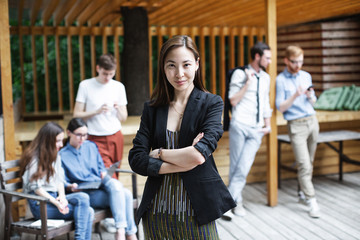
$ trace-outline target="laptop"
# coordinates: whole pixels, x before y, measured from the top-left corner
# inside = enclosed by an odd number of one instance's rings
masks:
[[[100,188],[100,185],[105,181],[106,181],[111,178],[111,177],[114,173],[118,167],[120,163],[121,162],[117,162],[110,166],[111,167],[107,169],[107,174],[105,178],[100,181],[96,181],[82,182],[78,183],[78,185],[77,189],[82,190],[92,189],[96,189]]]

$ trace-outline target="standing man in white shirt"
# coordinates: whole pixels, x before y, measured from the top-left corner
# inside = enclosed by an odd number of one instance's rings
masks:
[[[96,70],[99,76],[93,78],[84,80],[80,83],[76,99],[74,110],[74,117],[82,118],[87,121],[89,135],[88,139],[96,143],[103,159],[104,163],[107,168],[113,164],[122,160],[123,148],[123,136],[121,132],[122,127],[121,123],[127,119],[128,114],[126,104],[127,106],[127,99],[124,85],[120,82],[112,79],[114,77],[116,69],[116,59],[110,54],[103,54],[100,57],[96,66]],[[116,177],[115,173],[112,177]]]
[[[237,205],[234,209],[230,210],[223,215],[223,219],[231,220],[233,214],[240,216],[246,216],[246,211],[243,205],[242,191],[246,183],[246,179],[262,141],[262,137],[271,132],[270,123],[270,119],[272,112],[269,101],[270,81],[270,76],[265,71],[266,67],[271,63],[271,53],[270,48],[266,43],[258,42],[251,49],[251,54],[252,62],[245,67],[245,71],[240,69],[235,70],[231,77],[229,88],[229,98],[232,109],[232,114],[229,131],[230,159],[229,184],[228,188]]]

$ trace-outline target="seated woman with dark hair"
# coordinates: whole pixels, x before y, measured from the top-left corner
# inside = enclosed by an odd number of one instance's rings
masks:
[[[59,149],[63,146],[64,131],[61,126],[53,122],[49,122],[42,127],[35,138],[21,156],[20,171],[23,182],[23,188],[24,192],[41,196],[49,199],[49,203],[47,203],[47,217],[50,219],[74,219],[75,223],[75,239],[87,240],[91,238],[92,226],[94,215],[94,211],[89,204],[89,196],[81,192],[65,195],[64,184],[64,172],[61,166],[61,160],[58,154]],[[40,205],[38,201],[34,200],[28,200],[31,212],[36,219],[40,219]]]
[[[67,128],[68,142],[66,146],[60,151],[61,158],[63,159],[62,163],[65,173],[66,186],[69,191],[79,191],[78,186],[79,182],[101,181],[100,189],[94,189],[82,190],[90,196],[90,205],[95,208],[105,208],[110,207],[113,216],[115,221],[116,233],[115,237],[117,240],[124,239],[133,240],[137,239],[136,235],[137,229],[134,219],[132,206],[133,202],[131,192],[122,186],[121,182],[108,175],[101,156],[95,143],[86,140],[88,132],[86,123],[80,118],[73,118],[69,123]]]

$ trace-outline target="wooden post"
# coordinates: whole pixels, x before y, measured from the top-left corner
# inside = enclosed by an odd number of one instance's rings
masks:
[[[0,57],[1,79],[1,91],[4,122],[4,130],[5,160],[15,159],[16,155],[15,150],[15,138],[13,109],[12,82],[11,68],[10,47],[9,17],[8,0],[0,0],[0,12],[3,14],[0,14]]]
[[[123,17],[124,35],[124,48],[122,56],[123,70],[123,74],[124,78],[122,80],[127,90],[128,110],[129,115],[141,115],[143,108],[143,103],[149,99],[149,45],[148,18],[146,10],[140,7],[129,8],[127,7],[122,7],[121,12]]]
[[[273,110],[273,113],[271,119],[271,127],[272,131],[267,138],[267,157],[268,161],[267,166],[267,179],[268,201],[268,206],[273,206],[277,205],[278,186],[277,177],[277,127],[276,118],[275,95],[275,81],[277,74],[277,32],[276,9],[276,0],[265,0],[266,19],[267,39],[268,45],[270,46],[272,54],[272,61],[270,65],[268,70],[270,77],[271,81],[270,86],[270,105]]]

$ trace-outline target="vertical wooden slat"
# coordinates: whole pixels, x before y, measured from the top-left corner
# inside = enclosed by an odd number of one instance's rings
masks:
[[[152,43],[153,45],[152,38],[152,28],[149,28],[149,34],[148,32],[149,40],[149,92],[151,97],[153,90],[153,69],[152,56],[153,52],[152,51],[153,48]]]
[[[216,94],[216,56],[216,52],[215,33],[215,29],[213,26],[210,31],[210,53],[210,70],[211,86],[210,86],[212,94]]]
[[[95,41],[95,37],[92,33],[90,37],[90,42],[91,58],[91,63],[92,77],[95,77],[97,75],[96,70],[96,54]]]
[[[22,24],[23,12],[24,4],[25,0],[20,0],[18,11],[19,9],[18,15],[19,43],[20,66],[21,89],[21,112],[24,113],[25,113],[26,109],[26,97],[24,70],[24,57],[23,44],[22,27],[21,29]]]
[[[200,30],[200,54],[201,68],[201,72],[203,83],[203,84],[207,89],[206,82],[206,53],[205,48],[206,50],[205,41],[204,30],[203,26]]]
[[[265,0],[266,12],[266,23],[267,37],[266,37],[268,44],[272,50],[272,62],[269,66],[268,72],[269,72],[271,81],[270,84],[270,103],[271,107],[274,111],[271,118],[271,127],[272,131],[269,135],[267,140],[267,157],[268,159],[267,168],[268,166],[267,175],[268,205],[273,206],[277,205],[278,186],[277,177],[277,139],[276,107],[275,106],[275,81],[277,73],[277,40],[276,1],[270,0]]]
[[[240,29],[239,27],[239,31],[238,48],[238,60],[239,64],[237,65],[241,66],[244,66],[245,62],[244,64],[244,33],[245,27],[241,27]]]
[[[253,47],[255,43],[254,40],[254,36],[256,36],[256,32],[257,32],[255,27],[252,27],[250,30],[248,37],[249,41],[247,42],[249,42],[248,51],[248,58],[249,64],[252,60],[251,55],[251,47]]]
[[[84,38],[82,30],[82,26],[80,29],[79,36],[79,54],[80,72],[80,79],[82,80],[86,78],[85,75],[85,64],[84,47]]]
[[[2,104],[3,110],[4,130],[5,160],[15,159],[16,155],[15,150],[15,137],[13,109],[12,83],[11,64],[10,41],[9,23],[8,6],[8,0],[0,0],[0,58],[1,78]]]
[[[25,113],[26,111],[26,93],[25,86],[24,67],[24,58],[23,43],[23,39],[21,27],[19,27],[19,49],[20,61],[21,85],[21,104],[22,110],[21,108],[22,113]]]
[[[73,76],[73,66],[72,61],[73,63],[72,56],[72,36],[69,34],[67,37],[67,54],[68,60],[67,58],[68,64],[68,75],[69,93],[69,107],[71,113],[73,111],[74,101],[74,95]]]
[[[229,59],[229,64],[228,69],[233,69],[235,66],[235,54],[236,56],[235,43],[234,28],[230,28],[229,39],[229,55],[228,53]]]
[[[61,68],[60,49],[60,44],[59,39],[58,28],[56,28],[55,39],[55,45],[56,63],[57,81],[58,102],[58,107],[59,111],[63,111],[63,104],[62,85]]]
[[[157,29],[158,41],[158,56],[160,55],[160,51],[163,43],[163,30],[162,32],[163,28],[162,27],[158,27]]]
[[[107,44],[107,36],[105,30],[107,28],[103,27],[102,34],[102,53],[104,54],[108,53]]]
[[[45,93],[46,107],[46,111],[50,111],[51,106],[50,97],[50,84],[49,73],[48,54],[48,42],[47,37],[44,33],[43,38],[43,51],[45,76]]]
[[[34,108],[34,112],[38,112],[39,111],[38,96],[38,88],[37,79],[36,62],[36,54],[35,39],[35,35],[32,34],[31,37],[31,45],[32,57],[33,75],[33,90]]]
[[[220,29],[220,46],[219,50],[220,50],[219,56],[220,60],[219,68],[219,74],[220,74],[219,78],[220,84],[219,82],[220,91],[220,95],[224,100],[225,98],[225,67],[226,63],[225,58],[225,41],[224,30],[225,30],[222,26]]]
[[[258,28],[257,33],[257,39],[258,41],[262,41],[263,42],[264,29],[262,28]]]
[[[120,62],[121,58],[120,57],[119,40],[119,36],[117,32],[115,26],[114,28],[114,56],[117,61],[116,74],[116,79],[117,81],[121,81]]]

